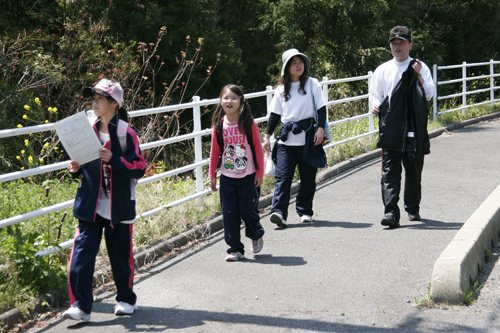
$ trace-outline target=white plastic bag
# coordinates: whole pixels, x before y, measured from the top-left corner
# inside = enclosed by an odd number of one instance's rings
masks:
[[[275,177],[276,175],[276,167],[272,159],[272,154],[265,154],[265,163],[264,176],[268,178]]]

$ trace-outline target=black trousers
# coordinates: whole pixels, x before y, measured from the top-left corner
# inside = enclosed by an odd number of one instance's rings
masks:
[[[414,158],[410,157],[407,153],[398,152],[392,150],[382,149],[382,176],[381,181],[382,199],[385,207],[384,214],[392,214],[398,222],[400,218],[400,212],[398,204],[401,186],[401,182],[402,166],[404,166],[405,172],[404,203],[405,211],[409,213],[419,213],[421,196],[421,176],[424,163],[424,155]]]

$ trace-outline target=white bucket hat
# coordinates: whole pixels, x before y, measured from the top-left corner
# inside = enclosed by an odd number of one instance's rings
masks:
[[[285,70],[286,66],[290,59],[294,58],[293,57],[298,55],[302,57],[305,63],[305,72],[309,72],[310,61],[308,57],[304,54],[299,52],[297,49],[293,48],[288,50],[283,53],[282,58],[282,63],[281,77],[283,77],[285,73]]]

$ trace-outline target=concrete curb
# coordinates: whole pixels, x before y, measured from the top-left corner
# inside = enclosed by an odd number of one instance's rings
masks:
[[[35,317],[39,313],[41,313],[50,309],[58,306],[62,304],[66,297],[66,292],[59,291],[52,294],[47,294],[43,295],[40,299],[29,302],[23,309],[19,308],[15,308],[8,311],[0,315],[0,332],[3,332],[2,329],[6,330],[11,328],[17,323],[28,320]]]
[[[457,233],[455,237],[440,255],[434,265],[431,281],[431,297],[434,302],[447,302],[451,304],[463,304],[463,294],[470,288],[472,280],[477,278],[480,268],[484,263],[487,250],[491,250],[498,242],[500,227],[500,185],[492,193],[486,200],[466,222]],[[446,131],[450,131],[470,125],[500,117],[500,111],[487,115],[451,124],[443,128],[436,129],[428,134],[432,138],[437,137]]]
[[[451,304],[458,304],[463,303],[463,294],[467,292],[471,285],[471,281],[477,278],[480,270],[486,259],[488,250],[492,250],[499,241],[500,225],[500,184],[472,215],[461,228],[454,238],[441,254],[434,265],[431,282],[431,297],[434,302],[447,302]]]

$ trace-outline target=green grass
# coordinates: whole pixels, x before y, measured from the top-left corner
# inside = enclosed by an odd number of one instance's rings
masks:
[[[477,280],[471,280],[470,282],[470,286],[467,290],[466,292],[461,292],[462,296],[463,302],[466,305],[470,305],[474,304],[477,299],[479,292],[483,285]]]

